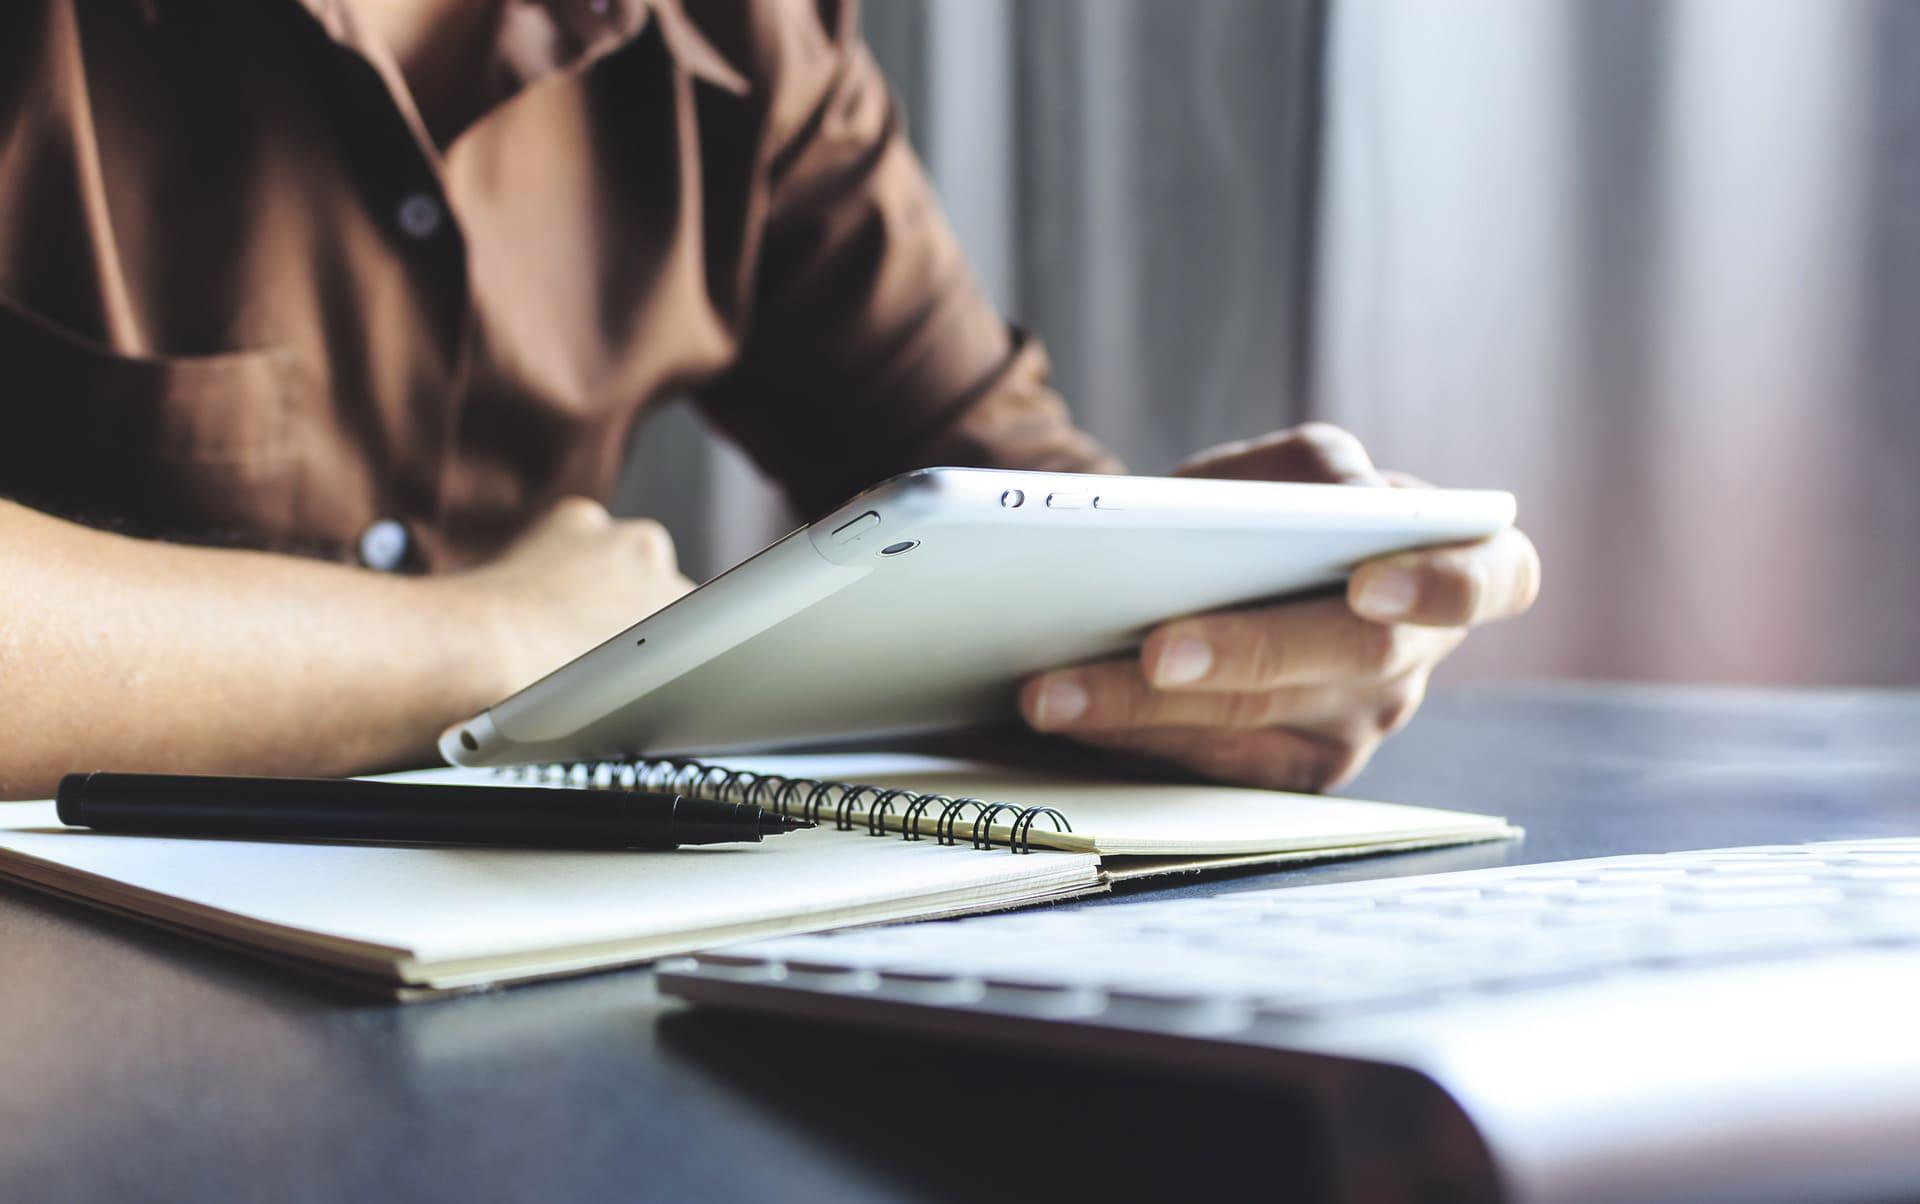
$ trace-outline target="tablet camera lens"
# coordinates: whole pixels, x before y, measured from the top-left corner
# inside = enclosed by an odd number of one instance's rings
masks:
[[[1024,491],[1017,489],[1010,489],[1003,492],[1000,498],[1001,505],[1005,508],[1016,508],[1021,506],[1025,499]]]
[[[881,556],[896,556],[911,550],[919,545],[919,540],[906,540],[887,545],[879,551]]]

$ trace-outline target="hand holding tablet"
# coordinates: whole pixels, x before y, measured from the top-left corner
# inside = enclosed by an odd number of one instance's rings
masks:
[[[1509,526],[1480,541],[1400,552],[1365,562],[1349,578],[1344,597],[1320,597],[1178,619],[1150,631],[1137,654],[1038,675],[1023,684],[1021,712],[1034,728],[1174,763],[1217,780],[1282,789],[1326,789],[1354,776],[1384,737],[1408,722],[1424,695],[1429,673],[1476,625],[1524,612],[1539,590],[1539,559],[1526,535]],[[1336,427],[1314,423],[1268,439],[1233,445],[1199,456],[1181,471],[1195,476],[1318,482],[1359,486],[1429,488],[1421,481],[1376,469],[1356,439]]]

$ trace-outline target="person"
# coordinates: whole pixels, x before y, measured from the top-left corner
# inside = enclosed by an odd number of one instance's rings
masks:
[[[268,0],[233,6],[182,0],[17,0],[0,11],[0,575],[0,797],[46,797],[64,771],[106,768],[339,775],[426,760],[435,734],[688,590],[662,527],[605,511],[636,416],[666,396],[687,394],[809,513],[890,474],[935,463],[1111,473],[1119,463],[1069,420],[1038,341],[1002,321],[976,285],[902,131],[901,116],[845,2],[830,0]],[[1042,674],[1022,687],[1021,710],[1034,727],[1232,782],[1316,790],[1346,779],[1418,705],[1430,672],[1473,625],[1525,611],[1538,589],[1538,560],[1526,537],[1512,531],[1480,544],[1387,558],[1358,569],[1346,594],[1177,621],[1151,633],[1138,655]],[[1392,486],[1350,434],[1311,425],[1199,454],[1179,471],[1202,475]]]

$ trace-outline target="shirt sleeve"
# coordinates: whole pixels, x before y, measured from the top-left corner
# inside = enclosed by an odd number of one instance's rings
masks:
[[[697,395],[710,420],[744,447],[807,514],[818,513],[891,474],[918,466],[951,465],[1096,472],[1120,471],[1118,461],[1074,424],[1048,380],[1048,356],[1035,338],[1009,326],[983,294],[908,142],[899,106],[858,32],[853,5],[807,5],[778,10],[771,45],[766,203],[748,327],[737,362]]]

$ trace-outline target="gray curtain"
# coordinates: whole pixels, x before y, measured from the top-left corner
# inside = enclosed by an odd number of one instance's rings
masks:
[[[913,133],[983,279],[1006,312],[1044,338],[1054,357],[1057,382],[1084,423],[1140,471],[1159,472],[1203,446],[1272,429],[1298,417],[1309,305],[1322,4],[1299,0],[877,0],[865,9],[868,36],[908,107]]]
[[[1920,679],[1920,474],[1920,75],[1920,5],[1892,0],[984,0],[868,0],[867,34],[907,105],[912,130],[985,283],[1011,315],[1047,339],[1060,383],[1084,423],[1143,471],[1163,471],[1188,450],[1318,416],[1354,427],[1386,463],[1450,484],[1511,487],[1547,564],[1547,588],[1534,615],[1464,649],[1451,677],[1526,674],[1749,682],[1910,683]],[[716,571],[754,548],[788,519],[733,452],[709,444],[686,415],[667,415],[644,432],[627,505],[668,517],[698,574]]]
[[[1460,671],[1748,682],[1909,683],[1920,677],[1915,592],[1920,583],[1920,397],[1920,222],[1916,221],[1920,8],[1859,0],[1479,0],[1471,10],[1413,0],[1341,0],[1330,26],[1314,412],[1356,428],[1386,459],[1448,482],[1513,487],[1547,564],[1547,587],[1535,616],[1464,651]]]

